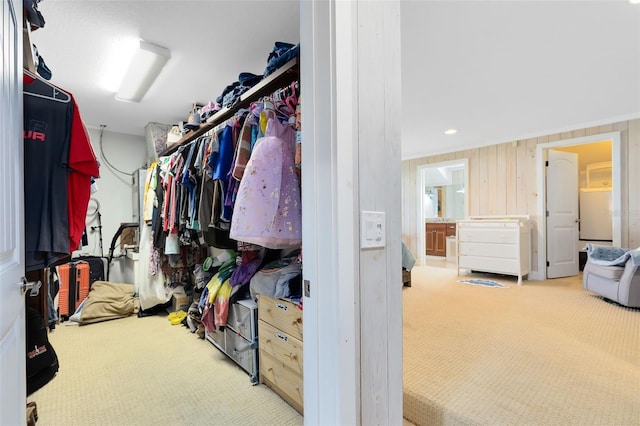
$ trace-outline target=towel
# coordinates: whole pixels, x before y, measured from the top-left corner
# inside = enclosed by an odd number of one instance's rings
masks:
[[[602,246],[591,244],[587,244],[585,248],[587,252],[590,262],[594,264],[606,266],[624,266],[629,259],[632,259],[632,265],[636,266],[640,265],[640,249],[636,249],[634,250],[630,249],[606,246]]]

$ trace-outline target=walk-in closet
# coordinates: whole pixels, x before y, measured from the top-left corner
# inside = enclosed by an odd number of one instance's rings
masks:
[[[385,237],[386,229],[397,234],[397,211],[385,216],[386,206],[367,196],[357,203],[357,193],[340,182],[357,182],[398,152],[395,137],[361,166],[362,177],[351,175],[363,155],[343,141],[368,135],[335,134],[336,86],[354,83],[350,75],[326,69],[337,52],[324,42],[336,36],[331,16],[345,16],[340,28],[350,28],[356,16],[330,2],[164,2],[171,12],[148,9],[148,3],[24,1],[22,10],[6,0],[5,21],[10,22],[20,80],[11,99],[24,109],[24,151],[15,150],[15,158],[24,157],[24,217],[25,243],[24,297],[29,310],[26,330],[37,330],[40,341],[27,336],[26,395],[28,424],[67,422],[125,424],[301,424],[305,422],[362,422],[401,417],[401,406],[359,396],[371,392],[401,391],[401,380],[363,374],[388,354],[369,351],[388,337],[378,327],[400,330],[399,309],[391,310],[392,321],[363,319],[383,307],[389,310],[388,296],[368,295],[374,303],[357,303],[365,309],[353,310],[361,278],[394,296],[398,308],[401,285],[399,239]],[[370,56],[376,61],[398,41],[397,6],[360,9],[376,21],[391,12],[388,47]],[[358,254],[361,242],[355,237],[361,209],[376,231],[362,243],[368,251]],[[367,128],[367,134],[381,126],[394,109],[389,101]],[[376,81],[385,70],[362,66],[361,80]],[[363,91],[360,102],[388,97],[380,89]],[[388,185],[376,179],[359,184],[363,191]],[[135,407],[124,401],[143,393],[150,398]],[[361,44],[370,37],[378,31],[368,25],[362,29]],[[71,391],[74,404],[59,404],[56,398]],[[192,35],[178,30],[189,24],[179,17],[190,17]],[[396,252],[388,260],[395,273],[387,272],[387,246]],[[400,332],[391,337],[398,360]],[[386,288],[388,277],[398,278],[398,287]],[[358,270],[367,263],[373,264],[360,279]],[[82,52],[99,52],[100,63]],[[358,38],[354,35],[345,40],[355,48]],[[352,200],[348,208],[338,208],[342,200]],[[336,385],[342,402],[335,405]]]

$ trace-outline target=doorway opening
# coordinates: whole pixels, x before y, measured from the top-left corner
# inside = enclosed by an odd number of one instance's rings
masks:
[[[587,243],[616,246],[620,247],[622,242],[621,227],[621,171],[620,132],[614,132],[541,144],[537,145],[538,173],[538,217],[542,218],[538,232],[538,279],[554,278],[577,275],[585,258],[584,248]],[[577,173],[574,182],[565,178],[569,172],[552,168],[554,163],[568,164],[573,156]],[[558,162],[556,155],[563,158]]]
[[[419,264],[446,268],[455,266],[455,254],[451,251],[456,247],[455,240],[455,221],[468,217],[468,208],[469,204],[467,187],[469,189],[468,158],[423,165],[418,167],[418,197],[417,226],[418,260]]]

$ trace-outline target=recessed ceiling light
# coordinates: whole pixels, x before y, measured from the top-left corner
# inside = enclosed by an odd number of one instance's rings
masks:
[[[640,0],[629,0],[629,3],[634,4],[640,4]]]
[[[457,133],[457,130],[455,129],[449,129],[444,132],[447,135],[451,135]]]

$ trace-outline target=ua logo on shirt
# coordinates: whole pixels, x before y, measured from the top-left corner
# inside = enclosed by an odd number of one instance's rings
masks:
[[[26,140],[30,139],[36,141],[46,142],[46,133],[47,123],[41,121],[35,120],[30,120],[29,125],[29,129],[23,132],[23,138]]]

